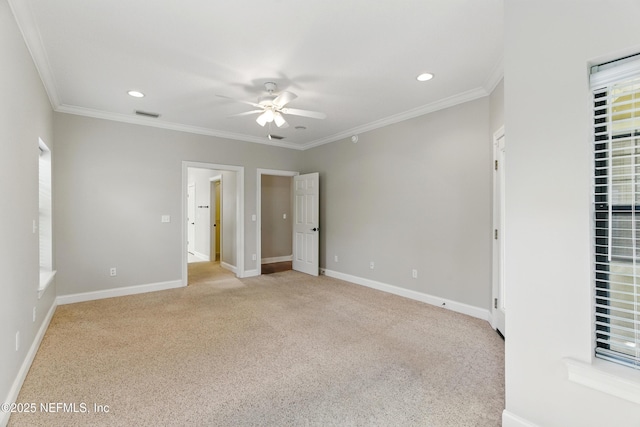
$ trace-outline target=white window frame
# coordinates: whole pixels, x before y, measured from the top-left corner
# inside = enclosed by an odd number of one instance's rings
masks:
[[[596,357],[596,297],[595,282],[596,258],[595,254],[596,240],[595,224],[596,202],[595,176],[595,127],[595,113],[590,116],[590,127],[592,131],[589,143],[591,147],[592,159],[591,167],[592,171],[592,210],[591,245],[593,278],[591,283],[592,319],[591,325],[592,347],[591,361],[578,360],[571,358],[563,358],[567,370],[568,380],[585,386],[626,400],[640,405],[640,370],[604,359]],[[622,80],[640,72],[640,55],[594,67],[591,71],[591,91],[609,84],[614,81]],[[594,106],[593,99],[590,106]],[[609,190],[607,196],[611,195]]]

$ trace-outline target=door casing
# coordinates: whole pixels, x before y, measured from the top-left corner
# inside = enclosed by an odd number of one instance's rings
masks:
[[[494,133],[494,162],[493,187],[493,231],[492,235],[493,241],[493,279],[491,309],[492,319],[491,323],[493,328],[497,330],[504,336],[506,336],[506,293],[505,262],[505,238],[506,234],[505,217],[505,168],[506,164],[505,145],[505,137],[504,126]]]

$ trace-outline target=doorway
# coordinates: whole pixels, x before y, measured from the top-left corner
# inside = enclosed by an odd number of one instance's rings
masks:
[[[299,172],[262,169],[257,169],[257,204],[258,208],[257,229],[257,243],[258,275],[291,269],[293,257],[292,241],[293,217],[293,177],[298,175]]]
[[[494,164],[493,197],[493,275],[492,326],[504,337],[506,337],[506,288],[505,267],[505,238],[506,234],[505,219],[505,177],[506,155],[504,126],[494,134]]]
[[[257,204],[258,208],[257,229],[257,272],[258,276],[263,273],[263,260],[268,262],[270,258],[263,257],[263,250],[266,246],[263,241],[267,239],[274,241],[282,238],[273,234],[271,230],[267,230],[263,227],[262,208],[269,203],[263,196],[263,176],[265,181],[269,180],[268,176],[277,177],[288,177],[287,181],[290,189],[289,195],[290,201],[288,206],[291,210],[289,216],[291,220],[291,235],[287,232],[286,236],[291,236],[291,255],[286,254],[287,260],[290,256],[292,263],[292,269],[316,276],[319,274],[319,234],[320,230],[319,223],[319,173],[313,173],[302,175],[294,171],[288,171],[261,169],[257,169]],[[279,211],[276,207],[276,217],[283,216],[282,220],[286,220],[281,206]]]
[[[189,281],[189,249],[205,261],[218,261],[221,267],[232,272],[239,278],[244,277],[244,167],[207,163],[182,161],[183,213],[183,226],[181,251],[182,257],[182,282],[185,287]],[[192,185],[195,202],[195,214],[190,216],[191,205],[189,197]],[[193,237],[190,236],[190,218],[195,218]],[[216,202],[216,185],[218,187],[219,203]],[[219,215],[216,222],[216,213],[219,208]],[[188,244],[191,237],[194,245]]]

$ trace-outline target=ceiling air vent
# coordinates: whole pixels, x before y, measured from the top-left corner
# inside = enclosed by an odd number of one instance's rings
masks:
[[[285,137],[271,134],[267,137],[271,140],[280,140],[285,139],[283,138]]]
[[[143,117],[157,118],[161,115],[157,113],[155,113],[142,111],[140,110],[136,110],[135,113],[136,115],[145,116]]]

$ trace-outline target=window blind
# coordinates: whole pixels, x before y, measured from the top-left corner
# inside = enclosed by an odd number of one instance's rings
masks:
[[[640,369],[640,57],[636,56],[617,63],[611,63],[592,69],[591,80],[593,115],[594,169],[593,213],[595,301],[595,356]]]

